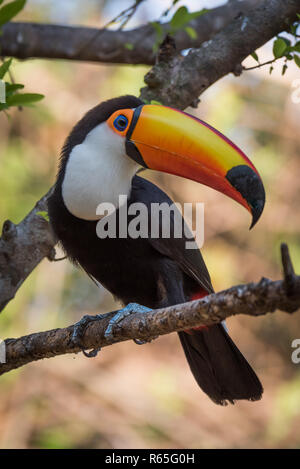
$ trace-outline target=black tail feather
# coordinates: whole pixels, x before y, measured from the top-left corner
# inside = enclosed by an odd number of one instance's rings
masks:
[[[221,324],[217,324],[206,329],[196,330],[192,330],[191,333],[179,332],[179,337],[192,372],[200,388],[217,404],[224,405],[228,402],[232,403],[236,400],[243,399],[255,401],[261,398],[263,391],[261,383],[253,370],[229,336]]]

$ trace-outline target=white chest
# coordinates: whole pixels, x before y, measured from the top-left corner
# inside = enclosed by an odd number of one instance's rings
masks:
[[[100,203],[112,203],[117,209],[120,194],[129,196],[131,188],[131,181],[139,166],[126,155],[124,138],[116,134],[108,127],[106,123],[102,123],[93,129],[86,137],[83,143],[75,146],[71,152],[66,167],[65,174],[62,186],[62,194],[64,202],[67,208],[71,213],[79,218],[87,220],[95,220],[99,218],[96,214],[96,209]]]

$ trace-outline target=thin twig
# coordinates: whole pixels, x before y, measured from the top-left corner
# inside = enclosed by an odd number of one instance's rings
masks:
[[[243,67],[244,72],[245,71],[248,71],[263,67],[263,66],[268,65],[273,63],[277,60],[279,59],[276,58],[271,60],[270,60],[263,63],[261,63],[255,66],[249,67]]]
[[[137,7],[145,0],[136,0],[134,4],[124,10],[120,13],[114,18],[105,24],[101,29],[97,30],[95,34],[76,52],[80,56],[85,49],[94,41],[99,38],[99,36],[105,32],[109,26],[119,21],[125,16],[125,19],[118,29],[119,31],[123,29],[127,23],[129,21],[136,11]]]

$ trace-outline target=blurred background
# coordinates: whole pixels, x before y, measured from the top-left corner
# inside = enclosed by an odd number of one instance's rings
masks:
[[[214,405],[198,388],[188,368],[176,334],[166,336],[140,347],[129,341],[106,348],[93,360],[80,355],[69,355],[34,363],[0,378],[0,448],[300,448],[300,366],[291,362],[291,342],[300,336],[299,316],[277,313],[260,318],[238,317],[227,320],[231,335],[257,372],[265,388],[263,399],[256,403],[242,402],[224,408]],[[262,275],[276,280],[281,277],[280,242],[288,242],[296,269],[300,273],[300,180],[300,134],[299,129],[300,103],[293,102],[300,71],[291,64],[283,77],[280,62],[270,76],[267,67],[242,74],[239,78],[231,76],[221,80],[202,95],[198,110],[188,110],[217,128],[239,145],[253,161],[263,177],[267,194],[265,212],[255,229],[249,233],[250,219],[246,211],[232,201],[206,187],[175,177],[144,172],[143,176],[155,182],[177,201],[205,202],[205,242],[202,251],[217,291],[240,283],[259,280]],[[0,223],[8,218],[17,224],[54,182],[60,149],[71,128],[84,113],[100,101],[126,93],[138,95],[147,66],[106,66],[62,61],[32,60],[25,62],[14,60],[13,73],[17,81],[25,84],[25,90],[45,94],[45,99],[33,108],[0,115]],[[0,334],[2,339],[69,325],[80,319],[85,312],[106,312],[116,308],[109,293],[96,287],[83,273],[74,269],[68,261],[52,262],[44,260],[27,280],[1,315]],[[131,3],[126,1],[74,0],[30,0],[18,20],[101,26]],[[149,0],[142,5],[128,27],[158,18],[169,2]],[[225,2],[179,1],[191,9],[216,6]],[[262,62],[271,58],[272,43],[257,51]],[[255,60],[248,58],[245,64],[255,66]]]

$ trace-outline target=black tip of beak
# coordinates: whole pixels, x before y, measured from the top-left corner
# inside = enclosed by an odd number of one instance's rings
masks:
[[[256,172],[250,167],[246,165],[239,165],[229,170],[226,176],[227,179],[230,183],[242,196],[246,200],[248,204],[251,209],[252,217],[252,221],[250,229],[254,227],[261,215],[263,211],[265,203],[265,192],[263,184],[260,178]]]
[[[251,207],[252,217],[252,222],[249,229],[251,230],[255,225],[259,219],[263,211],[265,203],[265,195],[264,193],[264,198],[256,201]]]

